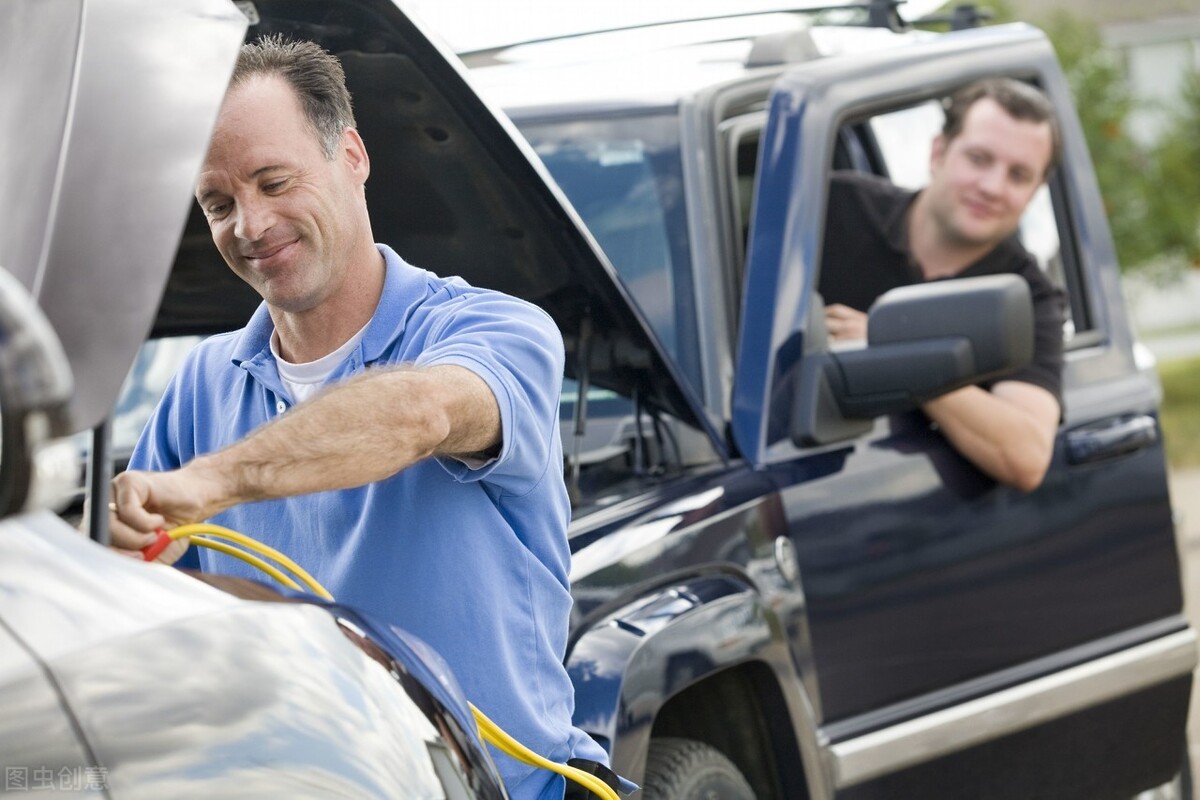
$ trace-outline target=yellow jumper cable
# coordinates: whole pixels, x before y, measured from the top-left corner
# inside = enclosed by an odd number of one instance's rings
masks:
[[[152,560],[170,540],[188,539],[193,544],[210,548],[237,558],[259,569],[289,588],[300,591],[300,585],[280,569],[255,554],[271,559],[288,570],[313,593],[327,600],[334,600],[333,596],[306,571],[289,558],[276,550],[248,536],[224,527],[206,523],[197,523],[159,532],[160,541],[151,546],[154,550],[153,556],[148,554],[148,560]],[[512,737],[473,704],[468,703],[476,722],[480,736],[500,751],[525,764],[551,771],[582,786],[604,800],[620,800],[619,795],[599,778],[572,766],[551,761],[533,752]],[[221,539],[234,542],[247,550],[225,544]]]
[[[287,569],[301,581],[310,591],[327,600],[334,600],[333,596],[306,571],[287,556],[272,548],[248,536],[224,527],[206,523],[197,523],[182,526],[166,531],[166,536],[172,540],[196,537],[193,541],[204,546],[211,546],[213,538],[232,541],[248,549],[273,560]],[[240,551],[230,554],[259,568],[259,559]],[[300,588],[294,583],[286,580],[279,581],[294,589]],[[278,570],[263,570],[279,580]],[[228,552],[236,548],[215,548],[224,552]]]

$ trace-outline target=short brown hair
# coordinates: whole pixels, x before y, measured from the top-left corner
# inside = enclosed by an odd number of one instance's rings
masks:
[[[346,87],[344,71],[338,59],[311,41],[291,40],[279,35],[271,35],[242,46],[230,85],[237,86],[257,75],[276,75],[284,79],[298,95],[307,121],[314,131],[327,159],[335,157],[342,134],[346,129],[356,127],[350,95]]]
[[[961,133],[968,110],[977,102],[984,99],[991,99],[999,105],[1013,118],[1034,123],[1048,123],[1052,138],[1052,147],[1050,160],[1045,169],[1046,174],[1059,162],[1062,150],[1061,130],[1053,107],[1048,97],[1036,87],[1024,82],[1008,78],[987,78],[970,84],[955,92],[945,103],[945,120],[942,131],[942,136],[947,144]]]

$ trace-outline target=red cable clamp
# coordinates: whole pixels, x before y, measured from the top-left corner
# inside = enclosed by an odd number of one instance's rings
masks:
[[[157,536],[155,541],[141,550],[144,560],[148,562],[153,561],[171,544],[172,540],[169,535],[165,530],[160,528],[156,530]]]

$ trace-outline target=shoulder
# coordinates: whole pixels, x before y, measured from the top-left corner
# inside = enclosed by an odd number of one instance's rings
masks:
[[[192,347],[183,358],[178,374],[182,376],[189,373],[193,374],[198,371],[207,372],[214,369],[230,366],[235,356],[238,341],[241,330],[211,335],[201,340]]]
[[[1045,273],[1034,256],[1021,244],[1018,238],[1015,234],[998,245],[991,255],[995,267],[994,271],[1014,273],[1022,277],[1029,283],[1035,302],[1041,299],[1052,299],[1062,296],[1062,292]]]
[[[908,197],[912,193],[897,186],[882,176],[855,170],[839,170],[832,172],[830,180],[831,193],[843,198],[854,198],[866,203],[877,204],[890,204]]]
[[[531,316],[553,325],[553,321],[545,311],[533,303],[494,289],[476,286],[457,276],[443,276],[405,261],[389,248],[379,246],[389,268],[383,300],[394,313],[411,318],[425,316],[437,318],[463,314],[494,314],[503,311],[521,317]]]
[[[422,305],[428,308],[434,316],[440,318],[448,324],[461,325],[474,325],[483,324],[500,328],[523,327],[531,325],[557,331],[557,325],[546,311],[534,303],[497,290],[474,286],[459,277],[441,278],[430,274],[430,291]]]
[[[913,193],[895,185],[885,178],[874,174],[850,170],[840,170],[832,173],[830,180],[829,211],[831,215],[853,213],[864,222],[872,222],[881,228],[890,219],[899,205],[907,203]]]

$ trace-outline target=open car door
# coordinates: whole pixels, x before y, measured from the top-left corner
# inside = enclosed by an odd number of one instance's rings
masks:
[[[732,427],[738,451],[777,481],[799,567],[807,604],[809,638],[793,642],[797,664],[811,664],[809,674],[837,797],[1118,798],[1163,784],[1180,770],[1196,640],[1184,617],[1175,539],[1152,377],[1137,369],[1119,288],[1119,274],[1092,168],[1065,81],[1045,36],[1026,26],[1006,26],[947,34],[933,42],[805,63],[786,72],[773,89],[760,160],[748,255]],[[930,137],[907,133],[885,141],[885,116],[929,105],[974,79],[1000,75],[1030,81],[1045,90],[1061,114],[1065,157],[1050,179],[1047,207],[1056,237],[1044,265],[1070,299],[1062,417],[1050,470],[1040,488],[1028,494],[995,483],[957,453],[919,410],[837,422],[820,445],[793,441],[795,403],[770,402],[791,389],[806,363],[829,356],[818,284],[829,175],[834,166],[892,175],[929,155],[905,152],[905,141],[926,146]]]

